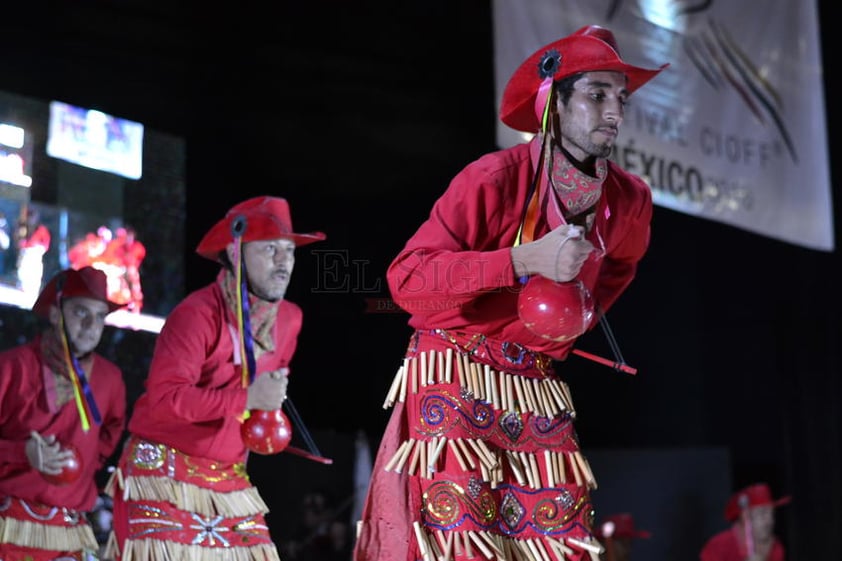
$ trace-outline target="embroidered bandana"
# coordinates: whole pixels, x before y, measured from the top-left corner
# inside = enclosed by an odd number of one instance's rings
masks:
[[[590,176],[573,166],[560,149],[553,147],[550,171],[550,182],[564,210],[564,217],[567,222],[585,226],[589,231],[593,221],[594,205],[598,202],[602,192],[602,186],[607,174],[607,167],[606,160],[602,158],[597,159],[595,165],[596,177]]]

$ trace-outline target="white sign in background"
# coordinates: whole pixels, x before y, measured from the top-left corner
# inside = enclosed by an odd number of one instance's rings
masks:
[[[748,2],[701,0],[494,0],[493,8],[497,107],[507,80],[522,61],[537,49],[588,24],[602,25],[614,31],[624,61],[653,69],[668,61],[670,66],[632,96],[613,158],[625,168],[645,179],[652,188],[654,204],[815,250],[832,251],[835,247],[817,6],[814,0],[764,0]],[[527,138],[498,121],[498,145],[506,148]]]

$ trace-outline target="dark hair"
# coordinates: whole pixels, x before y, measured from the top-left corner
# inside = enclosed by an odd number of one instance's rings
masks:
[[[579,79],[583,77],[584,72],[579,72],[556,81],[554,85],[554,89],[559,100],[565,105],[567,104],[574,90],[574,85]]]

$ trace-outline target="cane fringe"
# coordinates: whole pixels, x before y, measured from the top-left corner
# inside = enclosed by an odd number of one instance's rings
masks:
[[[429,531],[417,521],[413,525],[415,536],[423,561],[453,561],[458,556],[471,559],[475,558],[499,561],[568,561],[578,554],[585,553],[594,561],[599,561],[599,556],[605,549],[595,538],[558,538],[547,536],[524,539],[515,539],[484,531]]]
[[[257,488],[253,487],[224,493],[165,477],[123,477],[119,467],[110,476],[105,488],[106,493],[113,497],[115,492],[119,487],[125,500],[164,501],[171,503],[179,509],[208,516],[221,514],[227,517],[247,516],[259,513],[265,514],[269,512],[268,507],[259,494]]]
[[[454,353],[449,347],[444,353],[434,350],[424,351],[413,357],[406,357],[398,369],[383,404],[384,409],[391,407],[397,401],[404,402],[408,391],[417,394],[420,388],[436,384],[453,384],[452,370],[455,362],[461,392],[491,404],[494,409],[517,413],[526,412],[543,417],[551,417],[566,413],[575,418],[576,414],[569,388],[562,380],[551,378],[534,378],[493,370],[489,365],[472,362],[467,353]]]
[[[443,453],[453,455],[464,471],[474,471],[479,467],[484,480],[490,483],[492,488],[503,481],[504,465],[508,468],[520,485],[535,489],[550,488],[573,482],[579,487],[586,486],[591,489],[597,489],[597,482],[588,462],[580,451],[566,452],[555,452],[544,449],[542,453],[520,452],[512,450],[492,451],[482,439],[448,439],[444,437],[434,437],[430,440],[421,440],[410,438],[402,442],[383,470],[400,473],[406,468],[408,475],[414,475],[417,471],[420,477],[431,479],[436,471]]]
[[[201,561],[217,561],[223,557],[226,561],[281,561],[275,546],[268,544],[262,544],[249,547],[233,547],[225,548],[223,553],[219,548],[212,548],[195,545],[145,539],[143,540],[126,540],[120,561],[167,561],[180,560]]]
[[[221,514],[227,517],[236,517],[268,512],[268,508],[254,487],[225,493],[174,480],[166,477],[129,477],[125,479],[127,499],[146,501],[168,501],[181,510],[207,515]]]
[[[111,530],[108,535],[106,543],[103,550],[103,559],[113,560],[120,559],[120,553],[115,531]]]
[[[11,518],[0,518],[0,543],[10,543],[20,546],[59,551],[79,551],[85,549],[98,550],[98,545],[91,527],[87,524],[82,524],[70,527],[39,524],[31,521]]]

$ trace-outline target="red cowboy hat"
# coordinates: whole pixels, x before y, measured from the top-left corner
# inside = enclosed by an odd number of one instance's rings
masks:
[[[596,530],[595,533],[598,539],[612,538],[619,539],[631,539],[642,538],[647,539],[651,537],[651,533],[647,531],[636,529],[634,519],[632,515],[628,513],[618,513],[606,517]]]
[[[54,275],[39,295],[32,308],[35,313],[44,317],[48,317],[50,307],[56,303],[57,293],[60,287],[62,293],[62,298],[87,297],[104,302],[108,305],[109,313],[125,306],[109,300],[107,296],[107,278],[105,272],[90,266],[86,266],[77,270],[71,269],[66,269]]]
[[[205,235],[197,247],[196,253],[211,260],[218,260],[220,254],[234,239],[233,227],[242,228],[242,241],[247,242],[277,239],[289,239],[299,246],[326,239],[326,235],[322,232],[302,233],[294,233],[288,204],[286,199],[268,196],[262,196],[249,199],[234,206],[226,213],[225,217],[214,225]]]
[[[615,38],[610,30],[596,25],[590,25],[543,47],[526,59],[515,71],[506,85],[502,98],[500,117],[504,123],[515,130],[536,133],[540,130],[540,118],[536,111],[536,97],[542,82],[549,78],[556,81],[581,72],[606,71],[622,72],[627,78],[627,88],[630,94],[639,88],[669,65],[665,64],[657,69],[646,69],[627,64],[620,57]]]
[[[738,519],[743,509],[752,507],[768,505],[775,507],[790,503],[791,496],[786,496],[773,500],[770,488],[766,483],[758,483],[750,485],[735,493],[731,496],[726,506],[724,514],[726,520],[732,522]]]

